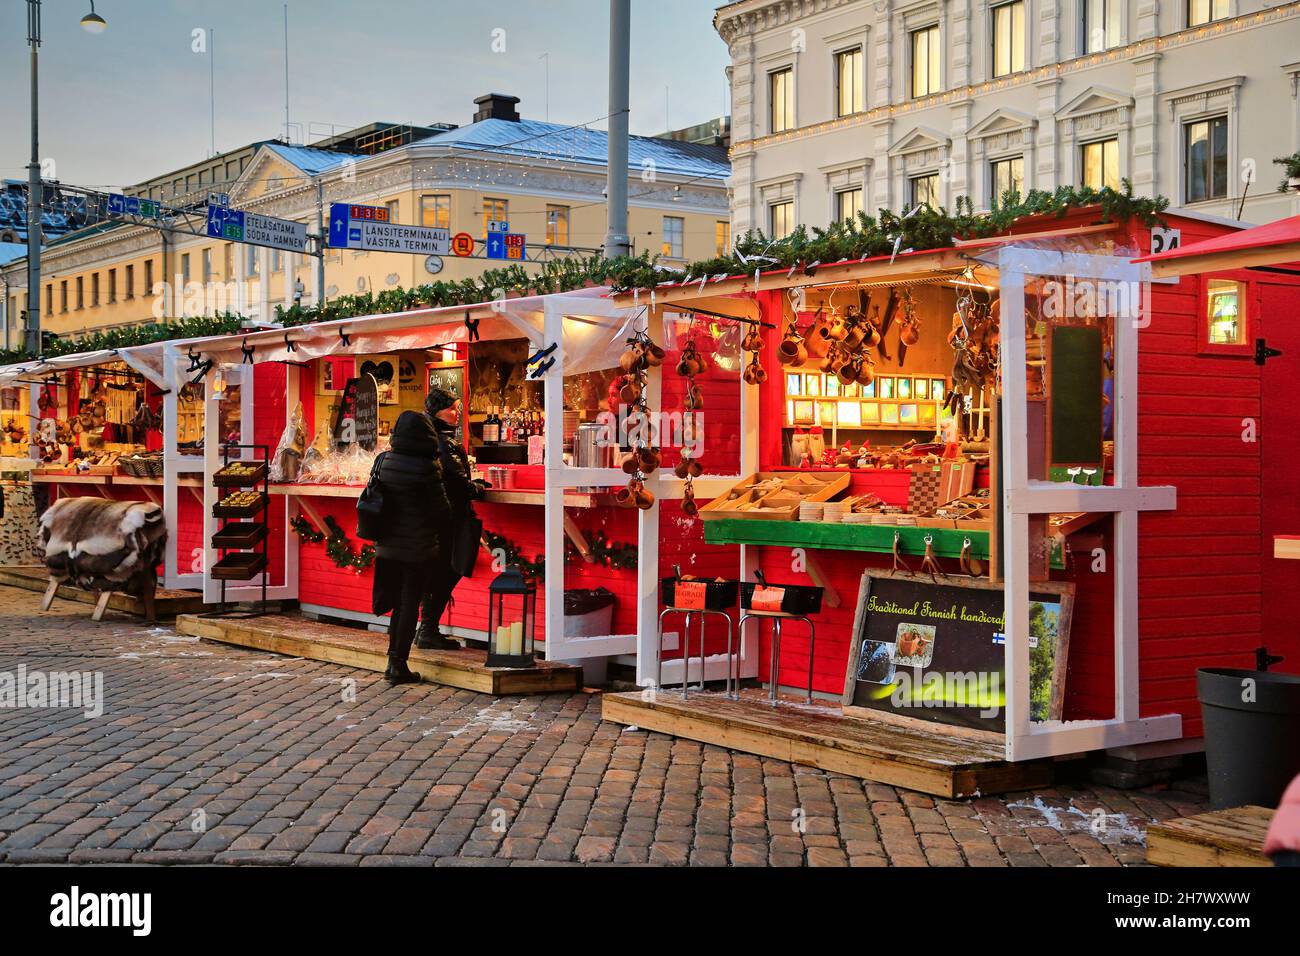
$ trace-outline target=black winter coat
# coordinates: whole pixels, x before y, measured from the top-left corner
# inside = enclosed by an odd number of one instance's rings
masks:
[[[447,497],[450,503],[452,523],[457,526],[467,518],[471,510],[471,502],[483,498],[483,485],[471,479],[471,472],[465,448],[455,440],[455,427],[434,417],[433,423],[442,444],[441,460]]]
[[[419,563],[436,558],[443,544],[451,515],[451,509],[441,463],[438,438],[431,419],[421,412],[405,411],[397,419],[390,440],[390,450],[382,455],[377,476],[384,498],[381,536],[375,544],[378,558]]]

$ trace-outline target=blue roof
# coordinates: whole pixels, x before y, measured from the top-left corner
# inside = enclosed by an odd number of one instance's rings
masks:
[[[27,238],[27,182],[5,178],[0,184],[0,234],[13,231],[24,246]],[[72,227],[61,211],[55,212],[47,211],[42,218],[42,238],[46,243],[69,231]]]
[[[2,265],[23,257],[27,254],[27,247],[26,243],[18,243],[0,242],[0,265]]]
[[[266,143],[266,147],[301,170],[311,175],[322,173],[351,162],[366,158],[364,155],[346,153],[300,146],[288,146],[277,143]]]
[[[604,167],[607,162],[607,135],[606,131],[572,127],[532,120],[486,119],[420,140],[415,145],[446,146]],[[651,165],[659,172],[699,178],[726,179],[731,173],[726,151],[723,147],[636,136],[629,138],[629,165],[634,173]]]

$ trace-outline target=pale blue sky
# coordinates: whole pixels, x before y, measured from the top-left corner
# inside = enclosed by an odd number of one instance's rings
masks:
[[[54,160],[57,178],[77,185],[106,186],[137,182],[204,158],[209,152],[209,59],[191,50],[194,28],[213,28],[216,78],[216,146],[219,151],[281,134],[284,127],[283,3],[279,0],[96,0],[96,10],[110,23],[106,33],[91,36],[77,25],[90,0],[44,0],[41,54],[41,155]],[[547,118],[544,52],[549,54],[549,120],[582,124],[607,114],[608,3],[604,0],[459,0],[289,0],[289,106],[295,141],[321,138],[333,123],[338,132],[371,121],[468,123],[476,95],[495,91],[521,97],[520,114],[537,120]],[[713,0],[633,0],[631,131],[648,135],[699,122],[717,117],[725,109],[726,48],[712,27]],[[4,0],[0,10],[0,176],[23,179],[28,155],[28,57],[25,0]],[[504,30],[505,52],[493,52],[494,30]]]

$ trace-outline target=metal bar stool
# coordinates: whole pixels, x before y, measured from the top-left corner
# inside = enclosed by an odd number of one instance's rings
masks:
[[[789,620],[803,621],[808,627],[810,642],[807,693],[807,700],[810,704],[813,699],[813,663],[815,655],[815,627],[809,616],[778,611],[744,610],[739,621],[739,631],[743,638],[745,624],[751,618],[760,618],[759,630],[761,635],[761,618],[772,619],[772,639],[769,668],[769,701],[773,707],[779,703],[777,693],[779,681],[779,670],[780,650],[783,622]]]
[[[701,668],[698,689],[703,691],[705,687],[706,658],[704,644],[706,615],[720,616],[727,624],[727,659],[726,694],[732,697],[732,663],[735,659],[735,697],[739,697],[739,685],[740,669],[739,662],[733,651],[733,631],[731,618],[727,612],[708,609],[669,607],[660,612],[658,639],[656,643],[656,666],[655,689],[662,688],[662,641],[664,617],[671,613],[685,614],[685,620],[682,636],[683,664],[682,699],[688,698],[690,653],[690,632],[693,615],[700,615],[699,638],[699,653]]]

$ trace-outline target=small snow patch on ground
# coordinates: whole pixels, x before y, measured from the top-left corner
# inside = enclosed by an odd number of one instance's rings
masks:
[[[1145,846],[1146,840],[1145,826],[1134,822],[1126,813],[1106,813],[1100,809],[1088,810],[1075,806],[1072,797],[1065,808],[1049,806],[1039,795],[1031,801],[1020,801],[1006,804],[1009,809],[1030,809],[1042,814],[1044,825],[1063,833],[1088,832],[1102,843],[1111,845],[1134,844]]]

